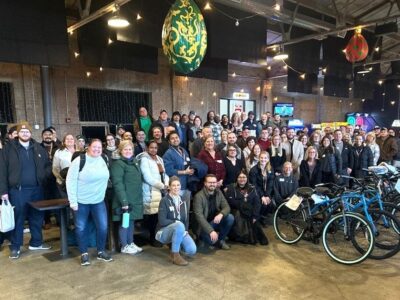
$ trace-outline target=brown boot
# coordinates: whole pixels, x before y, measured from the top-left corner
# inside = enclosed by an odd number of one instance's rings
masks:
[[[180,252],[176,253],[171,252],[172,259],[172,263],[177,265],[180,266],[184,266],[188,265],[188,262],[182,258],[182,256],[178,253]]]

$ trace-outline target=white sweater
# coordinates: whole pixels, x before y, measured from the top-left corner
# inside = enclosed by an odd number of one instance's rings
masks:
[[[55,152],[53,159],[52,171],[54,176],[56,177],[57,183],[61,185],[63,183],[63,179],[60,175],[60,171],[65,168],[69,167],[71,163],[71,159],[73,154],[66,148],[62,150],[60,149]]]

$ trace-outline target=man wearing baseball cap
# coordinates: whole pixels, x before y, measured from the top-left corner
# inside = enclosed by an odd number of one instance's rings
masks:
[[[0,156],[0,194],[2,200],[9,200],[14,207],[15,221],[15,229],[11,234],[10,259],[18,259],[20,256],[20,247],[23,246],[23,237],[24,223],[27,218],[31,235],[31,239],[29,243],[29,250],[45,250],[50,249],[50,246],[43,244],[42,231],[43,217],[43,213],[31,207],[28,202],[43,200],[43,187],[51,173],[51,164],[46,150],[38,143],[31,138],[32,132],[32,128],[26,121],[17,125],[18,138],[9,142],[4,148]]]

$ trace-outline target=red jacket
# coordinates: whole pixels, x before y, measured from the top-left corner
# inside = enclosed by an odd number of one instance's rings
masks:
[[[215,159],[212,157],[208,151],[203,149],[204,150],[201,150],[197,157],[199,159],[205,163],[208,167],[208,174],[212,174],[216,175],[218,181],[225,178],[226,170],[225,172],[225,167],[223,161],[223,157],[221,153],[216,151],[215,154]]]
[[[263,141],[260,139],[258,139],[257,144],[259,144],[261,148],[262,151],[266,151],[270,148],[271,144],[271,141],[268,139],[267,141]]]

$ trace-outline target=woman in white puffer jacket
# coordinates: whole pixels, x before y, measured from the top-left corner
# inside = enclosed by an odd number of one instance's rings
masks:
[[[163,160],[161,157],[157,155],[158,145],[155,141],[150,141],[148,145],[147,151],[142,153],[136,157],[140,162],[140,166],[143,177],[143,193],[144,219],[145,225],[149,231],[150,244],[155,247],[162,245],[155,240],[155,232],[158,220],[158,212],[159,204],[162,198],[162,192],[166,192],[168,186],[169,178],[165,171]]]

